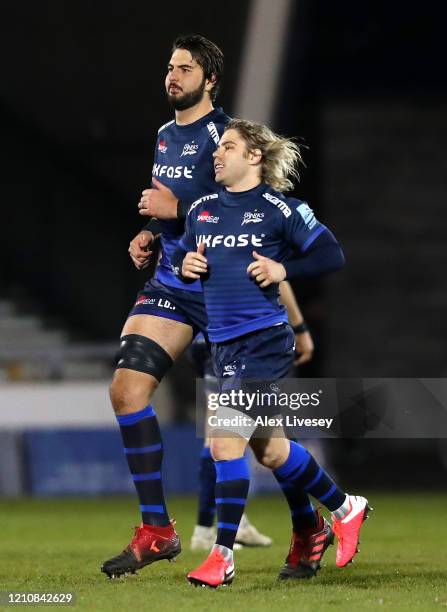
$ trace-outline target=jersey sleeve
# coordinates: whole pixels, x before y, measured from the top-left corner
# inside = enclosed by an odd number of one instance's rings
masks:
[[[304,202],[291,198],[287,200],[290,214],[283,217],[283,229],[284,235],[287,241],[292,244],[304,253],[309,247],[327,228],[317,220],[313,211],[306,202]]]

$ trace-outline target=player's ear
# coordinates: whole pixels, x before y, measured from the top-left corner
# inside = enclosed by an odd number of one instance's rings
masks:
[[[212,90],[216,83],[216,77],[213,73],[208,80],[207,78],[205,82],[205,89],[208,93],[209,92]]]
[[[262,159],[262,151],[259,149],[254,149],[249,152],[249,158],[253,165],[256,165],[260,163]]]

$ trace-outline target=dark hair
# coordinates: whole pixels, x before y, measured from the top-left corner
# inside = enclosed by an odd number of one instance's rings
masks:
[[[203,70],[205,78],[209,80],[214,77],[215,84],[209,93],[212,101],[216,99],[219,89],[219,84],[223,75],[224,59],[223,53],[217,45],[201,35],[194,34],[192,35],[182,35],[176,38],[172,47],[172,53],[177,49],[184,49],[190,52],[194,60],[200,65]]]

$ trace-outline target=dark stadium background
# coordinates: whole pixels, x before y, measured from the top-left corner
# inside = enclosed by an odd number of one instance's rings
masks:
[[[295,286],[318,348],[313,362],[300,373],[304,376],[377,377],[446,377],[446,345],[446,159],[447,121],[444,41],[447,10],[441,3],[298,0],[283,32],[285,45],[271,124],[279,132],[302,137],[309,146],[302,182],[296,191],[333,228],[345,251],[348,266],[331,279]],[[126,314],[145,276],[134,269],[127,253],[128,243],[143,224],[136,207],[141,189],[149,185],[155,130],[173,116],[165,100],[163,81],[172,40],[178,33],[199,32],[220,44],[226,55],[226,72],[219,103],[232,115],[252,2],[228,0],[222,5],[202,2],[157,4],[146,2],[44,0],[3,4],[0,23],[0,124],[2,144],[2,180],[1,299],[12,301],[19,316],[38,313],[48,328],[64,328],[77,346],[108,346],[117,341]],[[332,462],[345,482],[387,486],[435,486],[445,480],[446,450],[442,440],[332,441],[329,445]],[[185,393],[193,396],[192,370],[185,363],[169,376],[169,383],[181,399],[172,417],[174,422],[192,421],[184,409]],[[0,385],[22,382],[14,360],[3,350],[2,361],[5,374]]]

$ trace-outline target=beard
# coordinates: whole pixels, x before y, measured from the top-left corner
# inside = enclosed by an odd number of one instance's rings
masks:
[[[187,93],[180,96],[176,95],[176,96],[167,93],[168,102],[175,110],[180,111],[186,110],[198,104],[202,99],[204,94],[205,88],[205,77],[202,82],[197,89]]]

